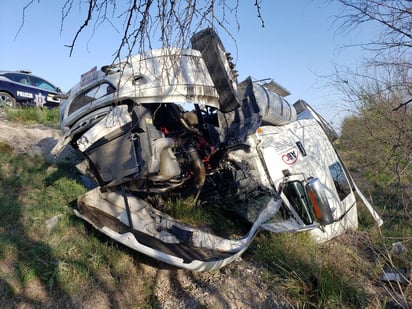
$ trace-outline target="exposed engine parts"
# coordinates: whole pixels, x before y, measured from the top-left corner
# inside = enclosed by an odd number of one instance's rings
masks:
[[[210,28],[194,35],[191,41],[193,49],[163,49],[132,56],[119,63],[92,69],[81,76],[80,82],[70,90],[60,107],[62,138],[52,152],[56,154],[69,144],[83,156],[84,160],[77,165],[79,172],[91,179],[93,185],[90,191],[79,197],[75,214],[103,233],[132,249],[173,265],[193,270],[209,270],[223,267],[237,258],[247,249],[260,229],[276,233],[308,231],[319,241],[326,241],[350,229],[356,229],[358,224],[355,191],[359,194],[377,222],[383,222],[358,189],[344,166],[331,142],[335,137],[334,129],[303,100],[290,105],[276,89],[280,89],[273,81],[266,84],[254,81],[249,77],[239,84],[233,64],[216,33]],[[181,219],[175,206],[168,207],[169,202],[177,204],[183,199],[191,200],[189,207],[183,210],[190,215],[193,208],[208,210],[200,215],[205,221],[198,223]],[[216,218],[212,224],[205,224],[207,217]]]

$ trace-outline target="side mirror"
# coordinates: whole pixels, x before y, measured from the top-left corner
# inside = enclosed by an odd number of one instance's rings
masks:
[[[313,209],[313,213],[320,224],[325,225],[333,223],[334,221],[333,215],[326,195],[326,191],[322,184],[318,178],[311,178],[306,185],[306,190]]]

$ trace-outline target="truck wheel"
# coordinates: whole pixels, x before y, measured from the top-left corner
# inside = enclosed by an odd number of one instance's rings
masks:
[[[15,98],[8,93],[4,92],[0,92],[0,108],[5,107],[17,108],[15,107],[17,106]]]

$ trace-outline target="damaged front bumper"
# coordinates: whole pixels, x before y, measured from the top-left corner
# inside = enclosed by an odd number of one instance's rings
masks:
[[[88,222],[99,231],[122,244],[134,250],[174,266],[194,271],[207,271],[221,268],[238,258],[248,248],[254,237],[261,228],[263,224],[273,217],[279,210],[282,203],[280,199],[272,198],[260,214],[244,237],[237,239],[229,239],[221,237],[200,228],[196,228],[182,223],[153,207],[145,201],[125,192],[113,191],[103,191],[99,186],[78,198],[79,209],[75,211],[75,215]]]

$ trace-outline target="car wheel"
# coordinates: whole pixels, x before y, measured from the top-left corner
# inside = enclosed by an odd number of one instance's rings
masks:
[[[5,92],[0,92],[0,108],[3,107],[7,107],[16,108],[16,101],[14,97],[9,94]]]

